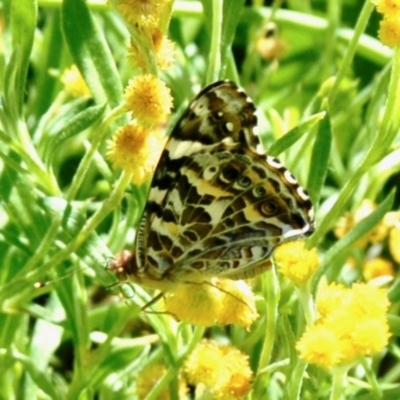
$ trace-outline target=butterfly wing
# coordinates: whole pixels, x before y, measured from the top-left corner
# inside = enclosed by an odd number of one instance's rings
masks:
[[[259,272],[274,248],[284,241],[306,235],[313,231],[312,205],[307,195],[294,178],[277,160],[262,153],[256,133],[257,120],[255,107],[249,97],[231,81],[221,81],[207,87],[192,102],[174,129],[162,155],[152,183],[148,201],[137,236],[136,255],[138,274],[147,279],[179,281],[188,280],[191,274],[227,276],[234,279],[253,275]]]

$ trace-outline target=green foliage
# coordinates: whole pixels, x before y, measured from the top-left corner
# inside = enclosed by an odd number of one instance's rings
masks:
[[[0,5],[1,46],[0,55],[0,399],[136,399],[135,386],[137,375],[145,366],[162,362],[168,370],[145,399],[158,399],[167,386],[172,399],[178,399],[178,381],[184,361],[203,336],[228,342],[248,353],[252,369],[257,372],[249,399],[328,399],[332,382],[328,372],[307,365],[296,357],[295,344],[306,325],[291,284],[271,270],[253,284],[261,299],[258,304],[260,317],[249,332],[238,326],[205,329],[178,322],[168,315],[140,311],[155,296],[140,287],[127,284],[119,289],[116,277],[107,270],[108,261],[121,250],[133,248],[134,236],[145,201],[147,188],[130,186],[128,176],[112,169],[106,156],[107,140],[128,119],[120,114],[124,87],[136,73],[125,59],[130,32],[117,12],[99,1],[67,0],[62,1],[4,0]],[[259,6],[258,1],[175,1],[168,37],[176,43],[176,64],[161,76],[171,88],[177,111],[205,84],[224,77],[241,83],[259,108],[260,138],[271,156],[278,156],[308,190],[316,208],[317,230],[306,245],[320,249],[322,263],[313,281],[312,292],[317,292],[321,278],[346,284],[364,280],[362,266],[366,259],[381,256],[395,264],[395,275],[387,290],[393,304],[389,320],[394,338],[386,353],[373,357],[371,362],[351,371],[352,379],[346,393],[354,399],[399,398],[399,350],[396,340],[400,333],[399,311],[400,289],[398,266],[389,250],[387,237],[362,249],[354,244],[377,227],[386,213],[399,209],[399,107],[400,53],[383,47],[376,39],[377,18],[369,2],[305,2],[288,1],[285,10]],[[281,58],[265,60],[258,54],[256,44],[265,23],[272,19],[278,24],[286,48]],[[338,240],[332,232],[341,217],[355,211],[366,198],[377,204],[377,209]],[[61,73],[73,64],[77,65],[94,97],[71,98],[60,81]],[[352,270],[345,263],[351,256],[357,263]],[[117,298],[118,292],[124,292],[125,302]]]

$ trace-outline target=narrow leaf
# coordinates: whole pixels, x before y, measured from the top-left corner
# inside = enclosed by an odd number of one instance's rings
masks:
[[[114,61],[111,52],[105,39],[97,27],[88,9],[85,1],[81,0],[64,0],[62,7],[62,25],[65,38],[74,61],[82,73],[96,100],[99,104],[108,103],[111,107],[115,107],[121,103],[122,99],[122,84]]]
[[[97,105],[88,108],[84,110],[78,114],[72,117],[60,130],[53,134],[49,141],[45,154],[49,157],[54,156],[60,145],[62,145],[65,141],[69,139],[93,125],[100,119],[104,112],[105,106],[103,105]]]
[[[313,149],[311,160],[311,165],[308,178],[307,189],[314,204],[318,203],[321,190],[325,180],[327,172],[332,138],[331,125],[328,112],[326,116],[323,120],[318,129]]]
[[[18,67],[14,89],[16,90],[18,114],[21,115],[25,92],[25,86],[31,51],[33,44],[34,33],[36,25],[37,6],[35,0],[20,0],[11,2],[11,20],[10,18],[11,27],[13,48],[18,50]]]
[[[325,117],[326,112],[321,112],[314,115],[309,118],[288,132],[282,137],[269,147],[268,152],[269,155],[277,157],[278,156],[293,145],[296,142],[314,126],[318,122]]]

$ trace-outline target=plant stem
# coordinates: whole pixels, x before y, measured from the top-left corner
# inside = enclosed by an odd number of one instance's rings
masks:
[[[342,400],[344,399],[344,395],[345,387],[347,383],[347,374],[348,368],[347,366],[345,367],[334,367],[332,370],[332,379],[333,377],[332,386],[332,390],[330,398],[330,400]]]
[[[296,400],[300,399],[300,395],[306,368],[307,367],[307,363],[301,359],[297,358],[296,363],[293,369],[287,386],[286,399],[289,400]]]
[[[297,289],[298,297],[303,309],[304,314],[307,325],[311,325],[314,322],[315,318],[315,311],[313,298],[311,294],[310,285],[310,283],[306,284],[308,285],[297,287]]]
[[[221,40],[223,20],[223,0],[214,0],[212,4],[213,4],[212,16],[212,25],[210,51],[209,62],[206,77],[206,84],[209,84],[218,80],[221,68]]]
[[[257,395],[257,392],[263,393],[266,383],[265,374],[259,374],[260,371],[264,370],[270,361],[276,334],[278,311],[278,306],[280,298],[280,290],[275,268],[273,266],[268,272],[264,274],[262,281],[264,298],[266,299],[266,326],[265,337],[262,348],[257,369],[257,376],[254,385],[254,394]]]

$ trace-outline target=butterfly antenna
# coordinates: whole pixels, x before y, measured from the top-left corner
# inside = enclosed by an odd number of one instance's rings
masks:
[[[38,281],[33,284],[34,288],[36,289],[40,289],[54,283],[61,281],[70,277],[80,272],[82,272],[88,269],[89,269],[89,267],[85,267],[83,268],[69,272],[63,276],[51,280],[45,281]]]

